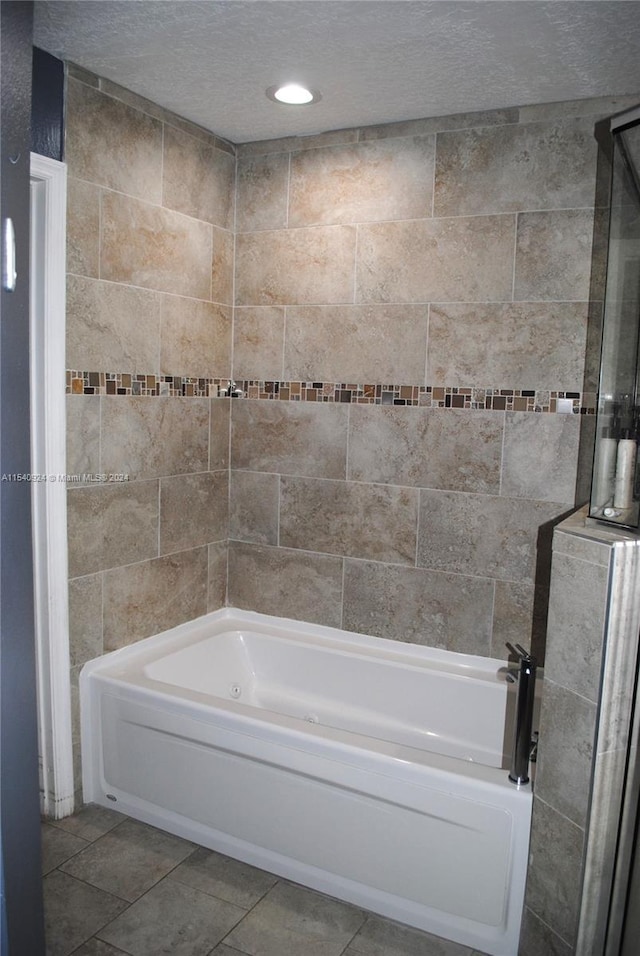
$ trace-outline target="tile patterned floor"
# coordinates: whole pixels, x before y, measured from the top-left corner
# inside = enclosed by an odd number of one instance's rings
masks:
[[[42,824],[44,890],[48,956],[459,956],[483,956],[465,947],[400,925],[203,848],[103,808],[88,805],[68,819]]]

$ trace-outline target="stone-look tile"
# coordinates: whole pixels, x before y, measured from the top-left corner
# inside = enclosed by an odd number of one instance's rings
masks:
[[[158,368],[160,337],[160,296],[154,292],[77,276],[69,276],[67,283],[67,312],[66,345],[67,367],[75,370],[154,371]]]
[[[41,828],[42,870],[43,876],[62,864],[88,846],[87,841],[48,823],[42,823]]]
[[[540,726],[540,740],[536,771],[536,792],[541,799],[552,803],[556,810],[580,827],[585,827],[588,807],[596,720],[597,705],[555,684],[545,675],[544,695]]]
[[[257,544],[278,545],[279,479],[278,475],[239,471],[235,471],[231,473],[230,486],[229,538]]]
[[[462,653],[489,656],[493,597],[493,582],[481,578],[399,567],[361,561],[347,560],[345,566],[343,626],[347,630],[371,634],[389,639],[443,648]]]
[[[534,655],[539,654],[539,642],[533,639],[532,630],[532,623],[535,607],[536,592],[533,584],[522,584],[510,582],[496,581],[493,614],[493,626],[490,656],[501,659],[507,659],[508,653],[504,642],[519,643],[531,651]],[[541,666],[543,662],[538,656],[538,662]]]
[[[94,937],[88,941],[78,949],[74,951],[73,956],[126,956],[123,950],[118,949]]]
[[[555,529],[553,547],[555,552],[603,567],[608,569],[612,554],[613,537],[610,543],[594,538],[592,529],[585,526],[585,514],[582,508],[581,510],[567,519]]]
[[[415,136],[306,150],[293,153],[291,159],[289,198],[289,227],[372,221],[425,218],[431,216],[434,170],[435,136]]]
[[[284,379],[297,381],[376,382],[393,382],[422,383],[425,375],[428,311],[426,306],[371,305],[367,306],[318,306],[287,309],[284,355]]]
[[[429,345],[427,357],[427,382],[432,384],[481,385],[507,385],[528,389],[557,389],[560,382],[566,391],[582,391],[585,343],[587,332],[587,304],[570,302],[541,304],[528,302],[501,304],[467,304],[431,305],[429,320]]]
[[[554,551],[548,623],[548,648],[546,658],[546,677],[593,702],[598,701],[605,625],[608,587],[608,569]]]
[[[593,199],[597,146],[593,133],[593,119],[570,119],[564,122],[501,126],[442,133],[438,135],[437,144],[434,214],[438,216],[483,214],[533,209],[577,208],[592,205]]]
[[[126,819],[121,823],[77,854],[62,867],[65,873],[129,902],[136,900],[194,851],[193,844],[134,820]]]
[[[349,409],[346,405],[256,401],[237,401],[232,404],[231,468],[337,479],[346,477],[346,452]]]
[[[239,233],[266,229],[270,230],[285,228],[287,224],[289,168],[290,157],[288,152],[278,152],[269,155],[243,156],[238,158],[237,174],[236,227]]]
[[[238,157],[242,159],[251,156],[260,156],[305,149],[314,149],[319,147],[354,142],[358,141],[359,131],[356,127],[340,130],[335,130],[302,136],[292,136],[269,140],[263,140],[240,144],[236,147]]]
[[[66,100],[67,124],[65,147],[65,159],[71,175],[154,203],[161,202],[162,148],[162,123],[119,101],[73,79],[68,80]]]
[[[504,447],[501,492],[504,496],[519,497],[565,503],[570,507],[575,505],[576,467],[580,430],[580,416],[567,414],[534,414],[523,412],[506,412],[505,420]]]
[[[390,137],[424,135],[449,130],[517,123],[519,112],[517,108],[508,108],[500,110],[489,110],[451,114],[365,127],[359,130],[359,138],[363,141]]]
[[[227,229],[232,229],[235,161],[233,156],[170,126],[164,126],[163,183],[162,202],[164,206]]]
[[[101,655],[103,651],[102,638],[102,578],[100,574],[90,574],[69,581],[69,635],[70,665],[74,667],[81,666],[89,660]],[[70,550],[75,550],[75,542],[70,542]]]
[[[277,882],[277,877],[272,874],[205,848],[200,847],[171,873],[171,878],[224,901],[248,909],[255,905]]]
[[[236,304],[240,306],[255,305],[275,305],[324,303],[332,304],[353,302],[353,294],[356,240],[356,230],[353,226],[337,225],[293,230],[269,231],[238,235],[236,242]]]
[[[539,532],[541,526],[551,521],[563,511],[561,505],[539,501],[430,490],[420,490],[420,523],[418,545],[418,565],[436,570],[478,575],[523,583],[533,583],[535,575]]]
[[[124,950],[132,956],[206,956],[211,950],[245,914],[245,910],[214,898],[197,890],[175,881],[165,880],[147,893],[125,912],[98,933],[100,938]]]
[[[510,215],[502,215],[366,224],[358,226],[358,242],[356,302],[505,301],[511,299],[514,248],[515,218]]]
[[[228,538],[229,504],[229,480],[228,471],[218,471],[164,478],[160,482],[160,553],[165,554]]]
[[[355,956],[359,954],[366,956],[473,956],[472,950],[460,944],[428,934],[371,914],[345,951],[345,956]]]
[[[586,209],[572,209],[556,211],[523,213],[518,215],[514,300],[588,300],[590,276],[593,229],[593,211]]]
[[[352,482],[283,477],[281,481],[279,539],[280,546],[402,564],[415,565],[415,558],[419,492],[415,489]]]
[[[66,232],[66,266],[69,273],[97,277],[99,273],[100,223],[100,188],[93,184],[69,176],[67,189]]]
[[[94,841],[125,820],[124,816],[117,811],[90,804],[85,804],[75,811],[72,816],[56,821],[55,825],[89,842]]]
[[[209,411],[210,400],[205,398],[158,398],[120,396],[102,398],[102,470],[108,474],[128,473],[130,481],[161,476],[200,472],[208,469]]]
[[[214,471],[221,470],[229,467],[230,420],[231,406],[232,399],[212,398],[210,403],[209,450],[209,470]]]
[[[112,895],[71,877],[57,869],[46,876],[43,883],[45,920],[45,934],[47,942],[47,956],[67,956],[126,908],[126,903]]]
[[[226,541],[210,544],[208,548],[208,583],[207,612],[215,611],[226,606],[228,567],[228,542]]]
[[[285,310],[280,307],[248,307],[234,309],[233,364],[233,375],[235,379],[280,380],[284,379],[283,364],[283,356],[285,317]]]
[[[101,244],[101,278],[108,280],[208,300],[211,296],[212,226],[172,211],[115,193],[104,193],[102,201]]]
[[[208,568],[207,548],[203,547],[128,566],[111,569],[104,574],[104,650],[108,652],[202,615],[207,610]]]
[[[350,413],[348,476],[351,480],[390,483],[399,485],[493,494],[499,492],[503,428],[503,417],[493,412],[469,411],[461,409],[435,409],[415,407],[386,407],[355,405]]]
[[[254,908],[246,918],[230,934],[224,942],[253,956],[282,956],[283,952],[299,953],[312,951],[315,956],[340,956],[345,947],[364,922],[365,914],[354,907],[295,885],[280,882]]]
[[[163,296],[161,303],[160,373],[196,377],[229,377],[231,370],[231,336],[232,322],[230,309],[219,305],[177,296]],[[152,369],[158,366],[147,366]]]
[[[158,481],[136,481],[82,488],[70,488],[67,498],[68,507],[67,516],[68,535],[71,545],[69,555],[69,573],[71,578],[158,556]]]
[[[97,396],[69,395],[66,399],[66,474],[73,477],[73,481],[69,483],[74,485],[84,483],[79,480],[84,476],[100,474],[100,409],[101,398]]]
[[[212,239],[211,284],[211,299],[216,302],[231,306],[233,302],[234,286],[234,238],[232,233],[213,226]]]
[[[638,105],[638,94],[626,96],[598,97],[523,106],[519,108],[520,122],[535,122],[571,116],[589,116],[598,115],[604,117]]]
[[[529,870],[525,901],[527,906],[554,932],[570,945],[574,943],[579,904],[583,842],[584,835],[582,830],[539,799],[534,798],[531,846],[532,863]]]
[[[525,907],[523,914],[518,956],[563,956],[573,956],[573,949],[537,917],[529,908]]]
[[[308,553],[230,541],[228,599],[229,605],[273,615],[336,627],[341,627],[342,571],[343,559],[330,555]]]

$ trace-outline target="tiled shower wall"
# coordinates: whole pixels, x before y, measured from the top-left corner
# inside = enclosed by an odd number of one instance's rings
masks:
[[[231,373],[235,155],[231,146],[105,81],[72,69],[67,89],[68,241],[67,344],[68,505],[71,647],[73,684],[83,661],[225,604],[227,574],[229,401],[209,398],[202,380]],[[162,390],[166,397],[147,397]]]
[[[587,415],[555,413],[561,396],[575,412],[592,410],[596,383],[584,380],[596,168],[595,118],[621,107],[612,102],[591,101],[431,119],[237,147],[236,280],[233,372],[237,382],[254,400],[232,402],[229,603],[465,652],[503,656],[505,639],[531,643],[542,653],[552,522],[575,505],[580,427]]]
[[[463,651],[502,656],[504,639],[530,642],[534,612],[544,621],[549,524],[574,505],[580,424],[586,415],[554,413],[563,395],[576,410],[592,406],[594,382],[583,383],[596,156],[593,123],[627,104],[601,101],[458,116],[234,147],[112,84],[73,68],[68,82],[66,159],[69,171],[68,250],[68,439],[71,644],[74,675],[86,659],[227,603]],[[234,376],[248,398],[219,399],[218,383]]]

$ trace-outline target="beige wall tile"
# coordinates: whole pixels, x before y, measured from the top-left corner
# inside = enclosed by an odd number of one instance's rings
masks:
[[[443,648],[461,653],[489,655],[493,593],[493,582],[484,579],[352,560],[346,560],[345,568],[343,627],[348,630],[372,634],[389,639]]]
[[[211,288],[211,299],[216,302],[229,305],[233,305],[234,261],[234,240],[233,233],[214,227],[212,234]]]
[[[588,300],[593,230],[593,211],[589,209],[568,209],[557,211],[522,213],[518,217],[514,300]]]
[[[258,307],[236,308],[234,312],[233,371],[234,378],[270,380],[278,381],[284,379],[283,364],[285,313],[284,307]]]
[[[436,175],[434,212],[436,216],[481,214],[533,209],[575,208],[592,205],[597,146],[593,133],[593,122],[591,118],[569,120],[563,123],[500,126],[440,133],[437,139]]]
[[[69,276],[67,282],[67,317],[66,340],[67,367],[72,369],[122,371],[153,373],[159,368],[160,330],[160,296],[155,292],[77,276]]]
[[[563,505],[540,501],[423,489],[420,493],[420,523],[417,556],[417,564],[422,567],[464,574],[474,574],[497,579],[530,584],[534,582],[537,558],[537,540],[541,526],[563,513]]]
[[[229,558],[229,605],[278,616],[339,627],[341,619],[342,577],[342,559],[338,557],[230,541]]]
[[[71,175],[158,204],[161,199],[162,151],[162,124],[155,119],[70,77],[67,86],[67,118],[65,148],[65,159]]]
[[[361,405],[352,407],[350,417],[348,475],[351,480],[389,483],[400,485],[494,494],[499,493],[504,418],[498,413],[452,409],[445,410],[415,407],[382,407]]]
[[[238,469],[328,478],[344,478],[346,474],[346,450],[347,446],[348,406],[266,401],[234,401],[232,407],[231,468]]]
[[[104,398],[102,412],[102,468],[107,473],[128,473],[131,480],[206,471],[208,466],[209,412],[209,400],[204,398],[156,398],[119,396]]]
[[[290,156],[288,152],[278,152],[273,154],[252,156],[242,156],[238,159],[237,176],[237,195],[236,228],[240,233],[266,229],[270,230],[285,228],[287,224],[288,210],[288,192]]]
[[[358,247],[356,300],[360,302],[490,301],[511,300],[515,220],[512,215],[501,216],[423,220],[404,222],[365,224],[358,227]]]
[[[278,545],[279,489],[279,475],[239,471],[232,471],[230,483],[230,504],[229,537],[238,540],[260,544]]]
[[[212,543],[208,548],[208,589],[207,612],[215,611],[226,606],[227,584],[228,550],[228,541]]]
[[[353,302],[353,290],[356,234],[353,226],[338,225],[286,231],[269,231],[238,235],[236,245],[236,305],[274,305]]]
[[[67,192],[66,247],[66,267],[68,272],[95,277],[99,277],[100,221],[100,188],[91,183],[84,182],[69,176]]]
[[[102,616],[102,575],[98,573],[75,578],[69,581],[69,646],[71,667],[81,667],[89,660],[99,656],[103,653]]]
[[[432,304],[429,317],[429,345],[427,359],[427,381],[431,384],[458,384],[515,387],[527,389],[558,389],[561,383],[565,391],[581,391],[587,330],[587,304],[582,302],[555,302],[542,305],[532,302],[501,304]]]
[[[100,406],[101,398],[97,396],[69,395],[66,399],[66,475],[74,476],[100,474]]]
[[[435,138],[431,136],[416,136],[301,151],[292,154],[289,199],[289,227],[325,224],[420,218],[431,216],[432,206]]]
[[[106,652],[113,650],[200,616],[207,611],[208,565],[207,547],[202,547],[107,571],[104,576],[104,643]]]
[[[221,470],[229,467],[230,421],[231,399],[213,398],[210,401],[209,455],[209,470],[214,471]]]
[[[228,538],[229,510],[229,471],[219,471],[162,478],[160,482],[160,555],[184,550]]]
[[[212,226],[174,212],[115,193],[104,193],[102,201],[102,216],[101,277],[108,280],[209,300],[211,291]]]
[[[139,561],[156,556],[158,552],[158,481],[131,481],[83,488],[72,488],[68,491],[67,518],[69,540],[73,542],[69,557],[69,574],[71,578]]]
[[[561,814],[541,800],[534,797],[531,852],[537,864],[529,870],[526,894],[526,903],[544,922],[572,947],[575,941],[580,895],[584,831]]]
[[[351,482],[285,477],[281,480],[279,524],[279,542],[280,546],[409,565],[415,564],[418,505],[418,493],[415,489]]]
[[[452,130],[474,127],[481,127],[514,123],[518,122],[519,111],[516,107],[510,109],[479,111],[444,115],[373,126],[365,127],[359,130],[361,140],[367,140],[403,136],[410,136],[431,134],[446,130]]]
[[[230,230],[233,224],[233,213],[235,158],[229,153],[220,151],[209,144],[167,125],[164,129],[163,176],[162,204],[166,207]]]
[[[288,307],[286,315],[286,334],[284,354],[284,379],[368,383],[424,383],[428,317],[427,306],[370,305],[366,306],[326,306]]]
[[[167,374],[208,377],[229,377],[231,372],[231,338],[232,320],[229,308],[215,304],[178,296],[161,296],[161,340],[159,368],[161,374]]]
[[[505,419],[505,435],[501,491],[503,495],[566,503],[567,507],[575,506],[577,457],[580,434],[580,416],[565,414],[534,414],[523,412],[507,412]]]

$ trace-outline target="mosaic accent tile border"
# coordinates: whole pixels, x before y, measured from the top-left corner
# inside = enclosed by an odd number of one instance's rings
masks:
[[[235,397],[257,400],[265,400],[410,406],[547,413],[559,412],[561,400],[564,405],[563,411],[571,411],[575,414],[595,414],[596,393],[492,387],[412,385],[404,384],[373,384],[257,380],[238,380],[231,383],[228,379],[118,372],[92,372],[68,370],[66,377],[66,394],[163,397],[228,397],[231,391]]]

